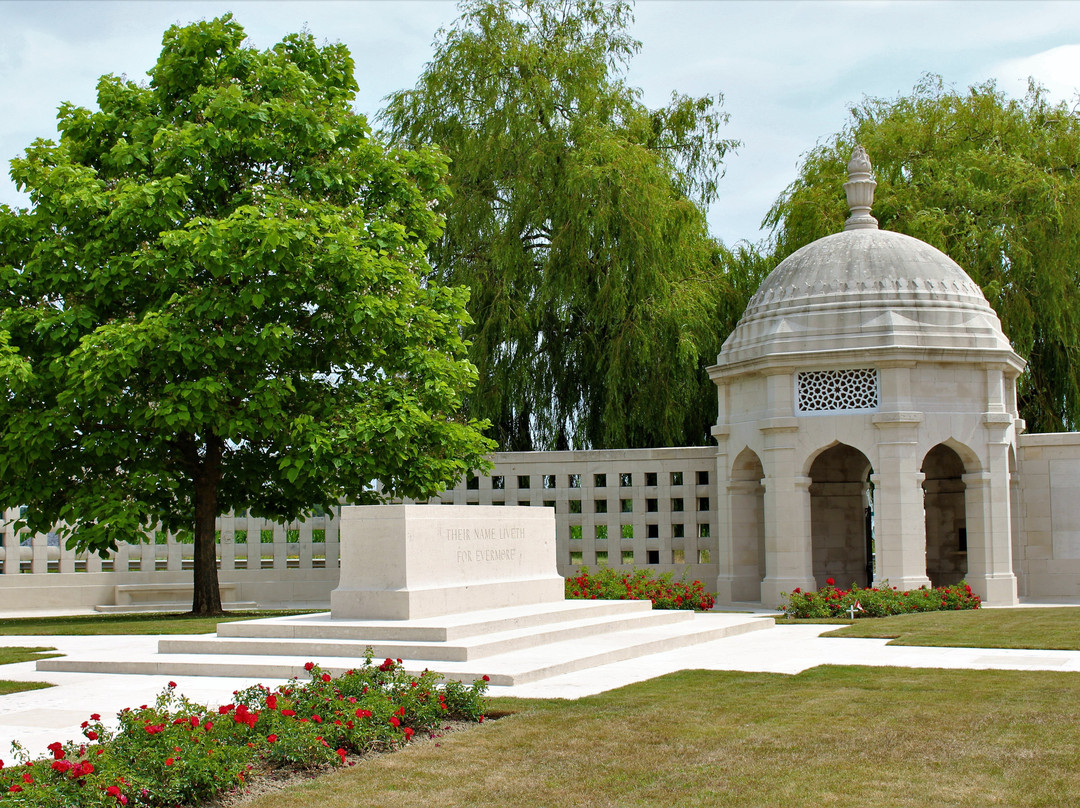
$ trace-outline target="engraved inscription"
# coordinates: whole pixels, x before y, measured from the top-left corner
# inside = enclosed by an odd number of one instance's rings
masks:
[[[499,527],[482,525],[465,528],[446,528],[446,541],[459,544],[454,556],[458,564],[478,564],[512,562],[520,558],[519,549],[515,547],[497,546],[466,546],[462,543],[475,543],[502,542],[525,539],[525,529],[520,527]]]

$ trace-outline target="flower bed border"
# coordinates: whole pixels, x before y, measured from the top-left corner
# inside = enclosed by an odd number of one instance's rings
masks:
[[[854,619],[926,612],[979,609],[982,601],[964,581],[944,587],[902,590],[885,584],[879,587],[862,588],[854,584],[847,590],[836,588],[834,578],[828,578],[825,587],[817,591],[805,592],[798,588],[783,596],[786,602],[779,607],[790,618],[845,618]]]

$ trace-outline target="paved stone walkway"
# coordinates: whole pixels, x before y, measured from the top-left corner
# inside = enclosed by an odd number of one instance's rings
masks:
[[[823,664],[941,668],[1080,671],[1080,651],[1055,651],[888,646],[886,640],[819,637],[834,627],[826,625],[782,626],[586,670],[519,686],[491,688],[491,694],[525,697],[578,698],[683,669],[755,671],[793,674]],[[45,681],[57,686],[0,697],[0,758],[11,761],[10,744],[16,740],[35,757],[44,756],[49,742],[82,739],[79,724],[95,712],[109,718],[122,709],[152,702],[170,681],[164,676],[39,672],[32,662],[0,667],[0,678],[24,681]],[[90,651],[114,653],[119,660],[132,652],[146,653],[156,648],[158,636],[0,636],[0,646],[51,646],[68,655]],[[257,680],[176,675],[177,689],[196,702],[214,705],[230,702],[233,691],[255,684]],[[281,682],[274,680],[260,680],[271,687]]]

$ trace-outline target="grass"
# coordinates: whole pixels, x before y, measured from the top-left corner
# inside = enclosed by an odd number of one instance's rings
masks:
[[[132,635],[155,634],[199,634],[216,632],[217,623],[262,618],[311,613],[318,610],[294,610],[290,611],[251,611],[228,613],[223,617],[198,617],[187,614],[155,613],[151,614],[112,614],[0,619],[0,636],[25,635]]]
[[[0,647],[0,665],[34,661],[61,656],[61,654],[53,653],[56,649],[49,647]]]
[[[791,806],[824,805],[834,808],[953,806],[1058,806],[1080,804],[1080,675],[1055,672],[969,671],[822,666],[795,676],[733,672],[685,671],[576,701],[496,699],[492,708],[513,713],[497,721],[424,745],[374,759],[286,791],[257,798],[245,808],[284,808],[421,805],[437,808],[466,805],[565,808],[572,806]]]
[[[1061,607],[1057,608],[995,609],[952,612],[933,612],[892,616],[884,618],[860,619],[849,625],[827,633],[828,637],[891,638],[890,645],[1065,650],[1080,650],[1080,608]],[[789,621],[778,617],[778,625],[794,623],[851,623],[843,620],[807,620]]]
[[[60,654],[52,653],[56,649],[47,647],[0,647],[0,665],[33,661],[60,656]],[[5,680],[0,680],[0,696],[27,691],[47,688],[54,686],[48,683]]]

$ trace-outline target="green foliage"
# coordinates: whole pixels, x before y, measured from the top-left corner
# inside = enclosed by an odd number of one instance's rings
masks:
[[[29,209],[0,208],[0,473],[0,508],[26,504],[29,527],[43,531],[58,523],[69,547],[105,551],[122,541],[144,541],[156,527],[196,534],[195,609],[219,612],[213,545],[213,517],[231,510],[287,522],[344,498],[361,504],[387,496],[427,497],[479,466],[492,446],[460,412],[463,393],[477,378],[462,338],[467,290],[432,283],[425,250],[443,231],[435,205],[446,196],[446,159],[435,151],[391,149],[374,137],[364,118],[349,108],[356,88],[351,57],[341,44],[317,46],[310,35],[291,35],[267,52],[245,46],[243,29],[228,16],[168,30],[148,85],[106,75],[98,85],[98,112],[64,104],[59,113],[60,143],[37,140],[12,165],[12,177],[32,200]]]
[[[383,117],[395,137],[407,144],[437,143],[452,159],[450,197],[439,198],[448,219],[444,235],[430,246],[436,279],[471,286],[471,356],[481,380],[467,402],[472,413],[492,420],[492,434],[504,450],[702,444],[715,417],[715,390],[704,372],[720,345],[716,322],[724,282],[700,206],[714,199],[724,156],[736,143],[718,136],[728,117],[719,111],[721,98],[674,96],[667,107],[650,111],[640,101],[640,91],[625,84],[625,69],[640,45],[627,32],[632,19],[628,3],[596,0],[465,0],[461,20],[436,38],[434,56],[414,89],[392,94]],[[640,395],[643,378],[648,378],[649,395]]]
[[[83,725],[87,743],[49,744],[50,758],[32,761],[23,749],[17,765],[0,769],[0,803],[44,808],[79,808],[122,805],[157,807],[201,804],[230,789],[241,786],[254,769],[290,767],[304,769],[344,763],[347,755],[402,747],[418,732],[432,733],[447,719],[482,721],[487,676],[468,685],[456,682],[439,685],[439,674],[408,675],[394,659],[374,666],[369,648],[362,666],[335,679],[309,662],[310,683],[296,682],[272,690],[259,684],[234,694],[235,702],[212,710],[176,693],[172,682],[153,704],[120,711],[117,731],[110,731],[95,713]]]
[[[704,586],[698,579],[690,583],[674,580],[671,572],[655,575],[647,570],[637,570],[618,572],[606,566],[600,566],[594,573],[583,567],[578,575],[565,579],[565,595],[567,599],[632,600],[651,600],[654,608],[663,609],[709,611],[715,603],[715,596],[705,590]]]
[[[1008,99],[991,81],[962,93],[944,86],[939,77],[927,76],[909,95],[890,100],[868,98],[852,109],[852,121],[836,136],[806,155],[799,177],[780,197],[766,219],[774,234],[776,260],[814,240],[840,230],[848,212],[843,189],[846,164],[856,141],[868,150],[878,182],[873,213],[882,227],[923,239],[952,257],[980,284],[1017,352],[1029,362],[1018,386],[1020,413],[1032,431],[1074,430],[1080,422],[1080,267],[1075,260],[1080,248],[1080,120],[1074,108],[1047,102],[1044,91],[1033,84],[1024,99]]]
[[[863,588],[853,585],[850,590],[838,589],[831,578],[823,589],[812,592],[804,592],[798,588],[783,597],[788,602],[780,607],[788,616],[798,618],[851,618],[849,608],[855,606],[854,618],[879,617],[911,613],[979,609],[981,604],[980,598],[972,593],[970,586],[963,582],[946,587],[916,589],[903,591],[889,586]]]

